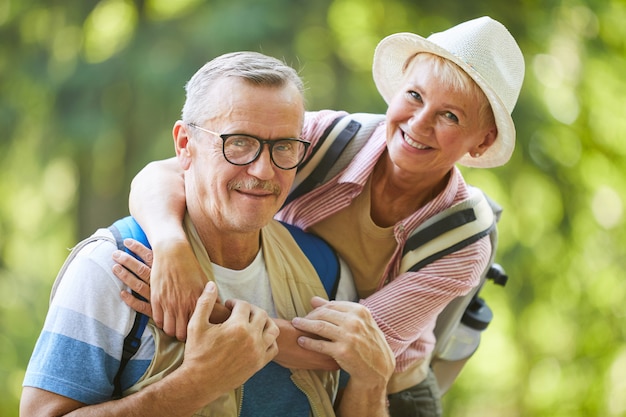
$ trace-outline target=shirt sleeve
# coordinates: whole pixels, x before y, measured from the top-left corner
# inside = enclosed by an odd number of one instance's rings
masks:
[[[348,113],[343,111],[325,110],[310,112],[305,112],[305,120],[302,135],[302,139],[311,142],[310,150],[315,147],[315,146],[325,131],[338,117],[347,115]]]
[[[84,247],[69,264],[58,285],[42,330],[29,363],[23,385],[43,389],[88,404],[99,403],[110,399],[113,391],[113,380],[118,369],[124,337],[130,329],[135,313],[123,303],[119,294],[125,287],[111,272],[112,264],[111,255],[115,247],[111,242],[97,241]]]
[[[368,307],[380,328],[384,333],[390,347],[397,357],[412,343],[421,337],[427,336],[423,333],[432,328],[439,313],[455,298],[466,294],[479,284],[481,276],[490,258],[491,244],[488,235],[474,243],[458,251],[448,255],[426,266],[419,271],[402,273],[381,289],[360,302]],[[426,342],[434,343],[434,339]]]

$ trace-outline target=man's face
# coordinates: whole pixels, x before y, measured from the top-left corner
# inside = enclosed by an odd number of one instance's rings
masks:
[[[283,170],[272,164],[268,147],[264,145],[258,159],[249,165],[237,166],[229,163],[222,154],[222,138],[187,125],[182,125],[175,129],[175,136],[187,136],[181,141],[177,139],[177,152],[185,170],[187,205],[195,224],[209,222],[222,232],[256,232],[270,221],[283,204],[294,179],[296,170]],[[240,133],[254,136],[261,139],[274,140],[289,138],[299,138],[303,122],[304,106],[301,94],[293,84],[281,87],[268,87],[252,85],[238,78],[228,77],[218,82],[211,91],[211,97],[207,98],[216,116],[210,120],[192,121],[199,126],[220,134]]]

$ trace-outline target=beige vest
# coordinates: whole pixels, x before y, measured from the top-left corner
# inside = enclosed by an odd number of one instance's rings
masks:
[[[289,231],[278,222],[273,221],[262,229],[261,236],[264,258],[270,279],[270,283],[278,317],[288,319],[306,315],[311,309],[309,301],[315,295],[327,298],[322,284],[314,268],[292,237]],[[292,380],[296,386],[304,392],[308,398],[313,411],[312,415],[318,417],[334,416],[333,404],[338,384],[338,372],[292,370]],[[163,378],[181,365],[184,352],[184,344],[166,335],[150,321],[148,327],[154,336],[155,346],[155,355],[147,371],[135,385],[123,393],[129,395]],[[233,417],[238,415],[242,399],[242,391],[241,387],[224,395],[197,412],[192,416]],[[210,280],[214,280],[210,260],[193,225],[187,216],[185,220],[186,231],[203,271]]]

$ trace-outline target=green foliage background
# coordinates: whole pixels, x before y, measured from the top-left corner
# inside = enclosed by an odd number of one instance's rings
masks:
[[[217,54],[237,50],[254,50],[281,57],[300,70],[309,87],[309,109],[340,108],[352,111],[382,112],[386,109],[371,80],[371,59],[376,43],[391,32],[411,31],[425,35],[477,16],[490,15],[505,24],[519,41],[526,58],[526,80],[514,116],[518,129],[518,145],[512,161],[504,167],[490,170],[464,170],[470,182],[483,188],[504,207],[498,260],[512,277],[505,288],[488,285],[484,292],[496,314],[479,350],[445,398],[446,416],[626,416],[625,286],[623,280],[626,261],[624,217],[626,157],[626,25],[625,0],[491,0],[479,1],[437,0],[264,0],[177,0],[0,0],[0,387],[0,416],[16,416],[24,371],[47,310],[50,286],[72,244],[125,213],[130,179],[148,161],[173,155],[170,128],[178,117],[184,96],[182,86],[198,67]]]

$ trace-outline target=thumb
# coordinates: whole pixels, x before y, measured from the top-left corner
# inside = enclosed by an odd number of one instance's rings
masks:
[[[215,283],[210,280],[205,286],[201,295],[196,304],[195,310],[191,317],[189,324],[195,326],[208,327],[210,315],[215,305],[217,298],[217,289]]]

